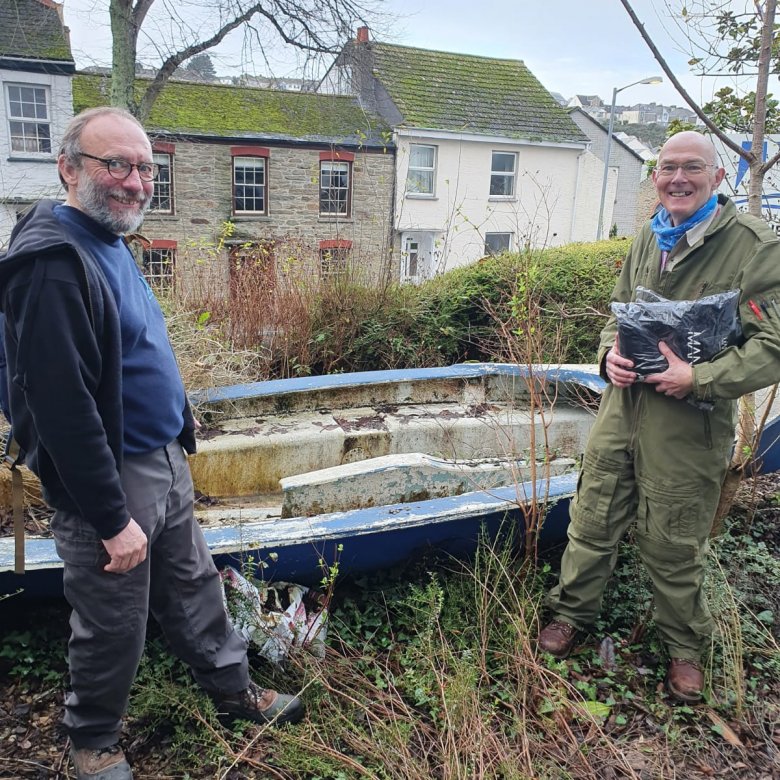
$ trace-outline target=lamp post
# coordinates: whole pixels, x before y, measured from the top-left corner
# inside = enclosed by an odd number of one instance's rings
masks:
[[[630,87],[640,84],[657,84],[663,81],[662,77],[658,76],[654,76],[639,80],[631,83],[622,87],[613,89],[612,100],[611,104],[606,146],[606,151],[604,161],[604,172],[602,185],[597,230],[597,240],[602,239],[603,229],[603,218],[606,194],[609,172],[609,165],[614,123],[614,117],[617,94],[622,91]]]

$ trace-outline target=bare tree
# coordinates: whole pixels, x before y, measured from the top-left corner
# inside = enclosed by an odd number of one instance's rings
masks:
[[[729,87],[719,92],[720,100],[712,101],[702,108],[684,88],[635,12],[629,0],[620,1],[666,75],[684,100],[714,135],[747,162],[750,173],[748,188],[748,211],[761,217],[761,196],[765,174],[780,160],[780,151],[766,161],[762,160],[763,143],[767,129],[767,120],[777,103],[768,99],[768,85],[770,73],[780,73],[780,46],[777,39],[778,26],[775,22],[777,0],[756,0],[746,5],[745,13],[739,15],[730,10],[729,3],[701,0],[701,13],[693,13],[690,3],[681,9],[679,18],[683,20],[689,33],[688,42],[702,50],[702,56],[692,58],[690,64],[703,74],[720,75],[726,72],[755,79],[754,91],[739,99]],[[752,144],[749,150],[734,142],[727,134],[728,129],[752,130]],[[739,129],[734,121],[737,115],[746,120]],[[708,19],[714,24],[708,29],[701,22]]]
[[[139,96],[135,90],[135,69],[141,31],[156,0],[110,0],[109,9],[113,44],[111,103],[129,110],[142,121],[146,120],[157,97],[171,76],[183,62],[221,43],[230,32],[242,27],[251,37],[251,47],[261,53],[280,44],[288,46],[310,55],[333,54],[338,52],[357,26],[378,19],[381,0],[265,0],[259,3],[252,0],[190,0],[184,3],[159,0],[168,18],[168,27],[176,33],[178,42],[167,45],[157,34],[149,38],[159,53],[161,62],[155,76]]]

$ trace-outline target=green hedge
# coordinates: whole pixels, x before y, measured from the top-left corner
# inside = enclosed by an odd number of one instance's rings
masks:
[[[618,239],[518,254],[508,253],[453,270],[420,285],[392,285],[378,289],[336,281],[319,293],[312,316],[312,339],[308,347],[308,368],[312,374],[392,368],[446,365],[467,360],[488,361],[507,356],[499,337],[496,317],[506,320],[518,311],[511,299],[518,294],[533,302],[534,323],[544,334],[560,333],[559,346],[552,337],[539,359],[566,362],[593,362],[610,297],[621,263],[630,245],[630,239]]]

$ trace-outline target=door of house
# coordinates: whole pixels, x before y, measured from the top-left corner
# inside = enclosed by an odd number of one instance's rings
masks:
[[[414,231],[402,233],[401,250],[401,282],[418,283],[433,276],[436,272],[438,264],[437,233],[432,231]]]

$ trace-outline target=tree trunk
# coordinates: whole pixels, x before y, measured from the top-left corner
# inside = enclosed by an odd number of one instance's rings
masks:
[[[138,29],[135,24],[132,8],[132,0],[111,0],[109,9],[112,34],[112,56],[111,105],[124,108],[135,114],[136,104],[134,95],[135,65]]]
[[[766,124],[766,101],[769,75],[772,63],[772,49],[777,0],[766,0],[763,9],[761,41],[759,54],[753,131],[751,149],[753,154],[749,164],[750,176],[748,187],[748,209],[751,214],[761,219],[761,205],[765,168],[763,164],[763,148]],[[761,430],[755,430],[755,394],[751,393],[739,399],[739,423],[736,442],[728,473],[722,486],[718,507],[713,522],[712,535],[718,534],[722,528],[724,519],[729,514],[738,488],[745,471],[755,452],[755,441]]]
[[[744,469],[730,467],[727,472],[721,487],[719,501],[713,521],[710,536],[715,538],[722,532],[725,518],[730,513],[736,494],[744,475]]]

